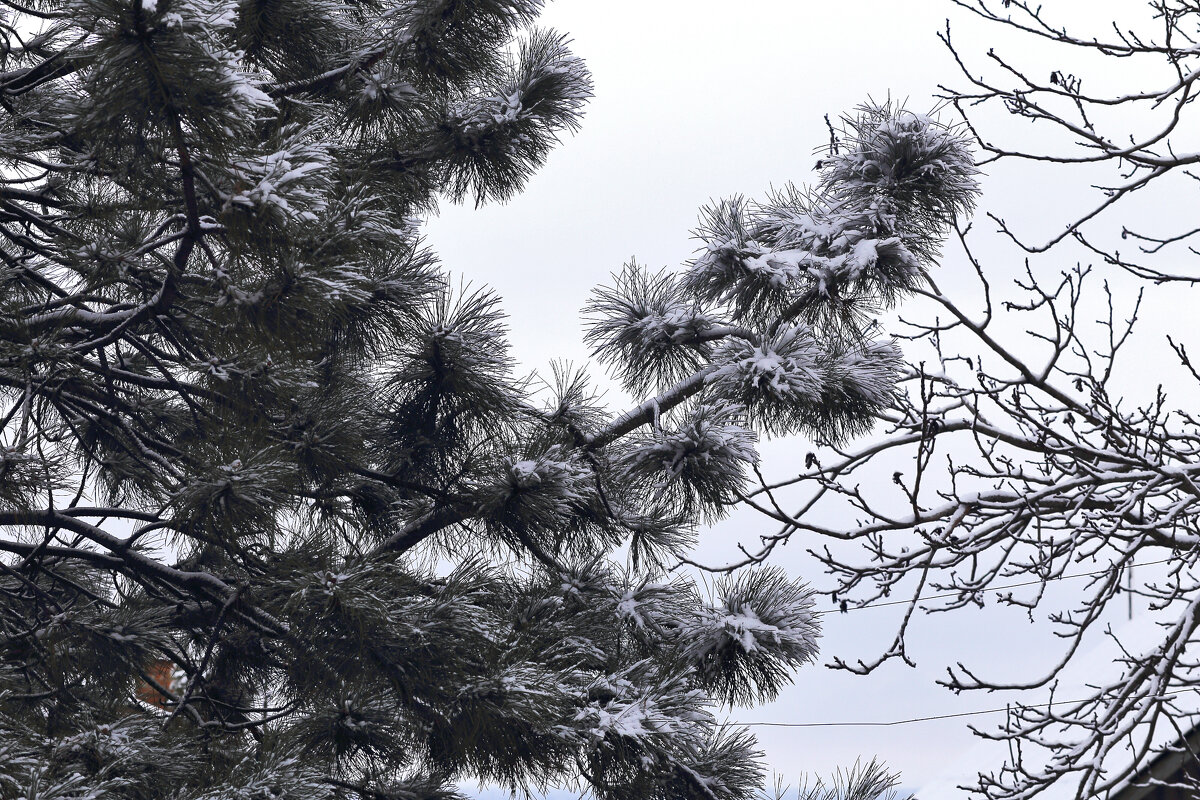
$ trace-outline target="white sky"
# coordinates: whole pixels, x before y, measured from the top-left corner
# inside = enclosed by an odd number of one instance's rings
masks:
[[[542,23],[569,35],[594,74],[595,92],[579,134],[566,140],[521,195],[505,206],[447,207],[428,224],[428,240],[454,275],[498,289],[509,314],[515,355],[527,369],[543,369],[553,357],[587,362],[579,313],[591,289],[632,256],[654,267],[680,264],[695,248],[689,234],[700,206],[710,199],[738,193],[760,197],[771,184],[811,179],[815,148],[827,142],[824,114],[836,117],[868,98],[906,98],[912,110],[927,111],[939,82],[961,85],[956,69],[935,34],[952,15],[956,42],[978,59],[1000,39],[939,0],[857,0],[847,3],[800,0],[746,0],[742,3],[684,0],[561,0],[548,4]],[[917,670],[894,663],[864,679],[812,665],[777,703],[733,714],[741,721],[815,722],[886,721],[1004,706],[1004,699],[985,695],[955,697],[932,684],[956,660],[1016,678],[1026,676],[1053,651],[1049,633],[1015,614],[991,609],[922,621],[910,637]],[[921,787],[973,744],[966,723],[987,724],[987,717],[884,727],[755,728],[772,768],[793,779],[803,772],[824,772],[876,754],[902,773],[904,786]],[[869,658],[888,647],[896,609],[877,609],[826,617],[822,657]],[[1046,185],[1020,195],[1012,176],[996,175],[1001,197],[1034,222],[1063,202],[1064,194]],[[784,473],[807,449],[806,442],[784,441],[762,448],[771,473]],[[750,537],[764,529],[763,521],[741,516],[713,532],[714,537]],[[795,547],[775,562],[814,580],[820,579]],[[957,281],[953,252],[937,277],[943,285]],[[1101,2],[1065,4],[1101,21]],[[615,407],[624,401],[618,393],[609,394]]]

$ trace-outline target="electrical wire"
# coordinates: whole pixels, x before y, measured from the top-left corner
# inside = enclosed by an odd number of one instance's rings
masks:
[[[831,722],[804,722],[798,723],[776,722],[743,722],[731,721],[734,725],[746,727],[779,727],[802,728],[839,727],[884,727],[955,718],[975,716],[1010,711],[1010,707],[971,711],[887,721]],[[1036,704],[1045,707],[1082,703],[1087,701],[1074,701],[1062,700]],[[1189,691],[1198,691],[1195,689],[1181,689],[1160,693],[1160,697],[1177,695]]]
[[[776,722],[732,722],[737,726],[752,727],[822,728],[827,727],[887,727],[939,720],[977,716],[1009,711],[1011,707],[1006,707],[885,721],[831,722],[804,722],[798,723]],[[996,591],[1040,584],[1048,581],[1081,578],[1104,574],[1110,570],[1106,569],[1091,572],[1056,576],[1041,580],[998,586],[990,586],[979,591]],[[848,607],[840,613],[915,602],[961,596],[960,591],[861,606]],[[1130,564],[1129,567],[1142,567],[1166,563],[1175,559],[1164,559],[1156,561]],[[1046,707],[1080,703],[1086,701],[1067,701],[1063,700],[1044,704]],[[1194,690],[1181,689],[1162,693],[1162,696],[1171,696]],[[817,611],[819,615],[839,612]]]

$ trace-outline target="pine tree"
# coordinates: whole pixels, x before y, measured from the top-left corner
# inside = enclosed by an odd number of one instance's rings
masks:
[[[0,551],[0,796],[38,798],[454,798],[466,778],[532,790],[583,780],[599,798],[747,798],[762,784],[753,738],[716,722],[717,706],[769,700],[816,651],[817,626],[806,587],[772,569],[745,572],[719,582],[711,599],[669,569],[703,522],[721,517],[756,463],[756,435],[803,433],[834,441],[864,430],[896,380],[900,356],[872,319],[923,279],[948,220],[972,204],[972,159],[961,137],[930,119],[882,106],[849,120],[844,148],[822,161],[820,183],[808,193],[790,188],[760,204],[734,199],[705,211],[701,254],[676,275],[629,264],[589,307],[591,345],[629,389],[652,398],[617,416],[598,405],[585,373],[561,367],[542,385],[515,377],[497,297],[452,288],[420,241],[418,216],[441,199],[507,199],[579,120],[591,79],[559,35],[532,27],[541,0],[388,0],[347,5],[320,0],[38,0],[5,3],[0,135]]]

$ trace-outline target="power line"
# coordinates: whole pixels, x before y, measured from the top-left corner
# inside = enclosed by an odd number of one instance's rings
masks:
[[[748,727],[779,727],[802,728],[845,727],[886,727],[940,720],[985,715],[1011,710],[1006,707],[885,721],[829,722],[809,722],[797,723],[775,722],[738,722],[734,724]],[[979,591],[996,591],[1039,584],[1053,580],[1061,580],[1088,577],[1108,573],[1109,569],[1090,572],[1051,577],[1041,580],[989,587]],[[962,596],[960,592],[950,592],[941,594],[860,606],[848,607],[842,613],[885,606],[914,603],[920,601]],[[1135,563],[1126,566],[1150,566],[1166,563],[1175,559],[1163,559],[1156,561]],[[1071,701],[1063,700],[1044,704],[1046,707],[1081,703],[1086,701]],[[1190,690],[1182,689],[1163,693],[1159,696],[1173,696]],[[835,613],[830,611],[818,611],[817,614]]]
[[[990,714],[1009,711],[1010,707],[971,711],[887,721],[822,722],[804,722],[798,723],[776,722],[734,722],[733,724],[745,727],[779,727],[802,728],[839,727],[880,727],[895,726],[923,722]],[[1066,699],[1038,705],[1047,707],[1087,702],[1082,700],[1070,701]],[[1160,693],[1158,697],[1173,696],[1197,689],[1181,689]]]
[[[870,609],[896,605],[905,605],[920,601],[960,597],[965,591],[949,592],[935,595],[856,606],[848,606],[838,612],[830,611],[815,611],[820,615]],[[1110,568],[1091,572],[1048,577],[1043,579],[999,586],[990,586],[979,589],[978,593],[1037,585],[1052,581],[1081,578],[1104,574],[1112,570]],[[1149,566],[1166,563],[1176,559],[1163,559],[1156,561],[1127,564],[1126,567]]]
[[[736,724],[748,727],[778,727],[801,728],[836,727],[885,727],[937,720],[994,713],[998,710],[1002,711],[1007,709],[989,709],[983,710],[888,721],[829,722],[788,723],[784,722],[741,722]]]

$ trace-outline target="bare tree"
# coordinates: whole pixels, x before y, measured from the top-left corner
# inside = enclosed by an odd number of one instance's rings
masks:
[[[1200,78],[1200,4],[1165,0],[1147,3],[1140,17],[1100,27],[1094,37],[1074,30],[1094,21],[1081,17],[1063,26],[1048,9],[1016,1],[954,0],[967,19],[987,21],[997,42],[1016,41],[1014,61],[998,46],[982,55],[961,48],[948,23],[941,37],[966,78],[944,94],[970,127],[987,172],[1022,171],[1030,196],[1055,183],[1087,189],[1091,203],[1039,240],[1031,216],[990,214],[991,225],[958,225],[959,256],[947,260],[955,276],[930,280],[916,291],[930,304],[905,329],[912,363],[878,438],[857,449],[834,448],[810,456],[806,471],[792,480],[762,486],[744,499],[782,525],[741,563],[760,561],[787,540],[803,541],[834,577],[833,599],[844,608],[911,598],[894,640],[875,661],[835,665],[863,674],[892,659],[910,660],[905,635],[917,611],[945,611],[993,600],[1050,620],[1064,645],[1054,666],[1032,680],[1008,681],[958,665],[944,682],[955,692],[1043,688],[1039,704],[1017,704],[1005,725],[977,732],[1010,743],[1008,762],[979,779],[974,791],[991,798],[1029,798],[1052,784],[1067,783],[1083,798],[1122,784],[1160,748],[1195,726],[1200,586],[1200,430],[1194,402],[1200,371],[1186,346],[1193,322],[1183,316],[1167,338],[1135,335],[1152,304],[1196,292],[1200,274],[1194,213],[1179,229],[1159,229],[1196,198],[1197,118],[1192,104]],[[1055,680],[1133,595],[1162,633],[1153,649],[1122,651],[1118,677],[1078,696],[1054,697]],[[1131,381],[1130,359],[1152,360],[1177,393]],[[1068,603],[1047,600],[1052,581],[1090,572]],[[1145,82],[1142,90],[1104,88],[1132,78]],[[1018,265],[1012,288],[1000,283]]]

